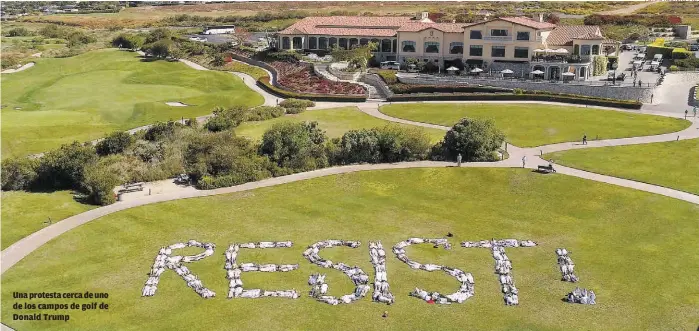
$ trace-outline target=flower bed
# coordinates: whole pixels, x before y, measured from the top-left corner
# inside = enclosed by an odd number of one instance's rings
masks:
[[[366,95],[342,95],[299,93],[280,88],[271,84],[268,77],[264,77],[257,80],[257,85],[275,95],[285,98],[292,98],[316,101],[339,102],[362,102],[366,101],[367,97]]]
[[[309,64],[284,62],[280,61],[276,61],[269,64],[277,70],[278,74],[278,79],[277,83],[287,89],[301,93],[307,93],[333,95],[343,95],[362,96],[366,94],[364,87],[354,84],[343,82],[338,82],[330,81],[320,77],[316,76]]]

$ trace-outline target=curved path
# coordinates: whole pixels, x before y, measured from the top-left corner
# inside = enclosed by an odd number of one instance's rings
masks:
[[[73,216],[42,229],[20,240],[2,251],[0,275],[9,269],[23,258],[49,241],[68,231],[86,223],[112,213],[139,206],[166,201],[231,193],[278,185],[303,180],[331,175],[372,170],[437,167],[451,167],[455,164],[450,162],[419,161],[388,164],[365,164],[334,167],[247,183],[236,186],[204,191],[185,189],[158,195],[147,196],[136,200],[129,200],[98,208]],[[496,162],[482,162],[464,163],[461,167],[524,167],[535,170],[538,165],[547,165],[547,162],[538,157],[540,153],[566,150],[570,149],[639,144],[695,138],[699,137],[699,124],[693,123],[690,127],[677,133],[641,137],[590,141],[586,146],[573,143],[562,143],[530,148],[520,148],[510,145],[506,147],[510,156],[507,160]],[[699,205],[699,196],[663,187],[584,171],[557,165],[556,169],[559,174],[564,174],[663,195],[690,202]],[[311,109],[324,109],[342,106],[357,106],[361,111],[381,119],[406,124],[445,130],[450,128],[433,124],[410,121],[389,116],[379,112],[380,103],[366,102],[368,103],[319,103]],[[265,97],[265,104],[272,101],[276,104],[276,97],[258,88],[253,77],[240,73],[234,73],[242,78],[245,84]],[[209,70],[190,61],[182,60],[185,64],[198,70]],[[677,116],[670,113],[656,111],[648,113],[664,116]],[[525,155],[528,160],[524,166],[521,161]],[[202,116],[202,121],[209,116]],[[131,130],[147,128],[148,126]],[[475,103],[485,103],[480,101]]]
[[[35,64],[34,62],[30,62],[28,63],[27,63],[18,68],[14,69],[9,69],[3,70],[0,74],[9,74],[23,71],[28,69],[34,66]]]

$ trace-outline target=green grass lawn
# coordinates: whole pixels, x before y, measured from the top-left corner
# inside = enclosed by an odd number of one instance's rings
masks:
[[[520,147],[531,147],[555,143],[581,140],[585,133],[590,140],[630,137],[675,132],[686,128],[692,123],[680,119],[607,110],[569,106],[530,104],[454,104],[450,103],[412,104],[389,105],[381,107],[380,111],[388,115],[415,121],[451,126],[463,117],[484,118],[491,118],[495,120],[496,126],[504,132],[508,142]]]
[[[237,135],[249,137],[259,141],[265,131],[275,124],[284,121],[317,121],[321,128],[325,130],[329,138],[341,137],[347,131],[352,130],[378,127],[382,127],[388,124],[400,125],[407,127],[413,127],[415,126],[404,125],[382,120],[366,114],[360,111],[355,107],[344,107],[340,108],[317,110],[309,110],[300,114],[290,115],[286,115],[282,117],[270,120],[257,122],[247,122],[240,125],[235,131]],[[428,133],[433,143],[440,141],[444,136],[446,131],[436,129],[422,128]]]
[[[95,206],[79,203],[74,200],[71,191],[58,191],[50,193],[32,193],[20,191],[12,191],[8,192],[2,192],[2,200],[0,204],[2,220],[1,237],[2,242],[1,247],[3,250],[22,238],[30,234],[39,230],[45,226],[44,222],[50,218],[53,222],[57,222],[66,218],[86,211],[95,207]]]
[[[693,330],[697,327],[699,256],[698,206],[658,195],[561,175],[544,176],[524,169],[485,169],[443,168],[375,171],[326,177],[240,193],[168,202],[129,209],[83,225],[44,245],[5,273],[2,280],[2,321],[17,330],[174,330],[284,330],[336,330],[348,325],[357,330]],[[368,297],[347,306],[329,306],[307,297],[307,277],[314,272],[326,273],[331,295],[347,294],[354,286],[340,271],[313,266],[300,255],[308,244],[328,239],[361,240],[362,247],[324,249],[320,256],[360,267],[374,278],[367,247],[369,241],[381,240],[388,251],[388,281],[398,301],[390,306],[371,302]],[[246,288],[296,289],[304,294],[297,300],[276,298],[228,299],[223,254],[230,243],[263,240],[293,240],[294,248],[255,250],[242,249],[238,257],[239,263],[299,263],[299,270],[287,273],[244,273],[242,278]],[[428,245],[413,245],[406,253],[414,260],[456,267],[474,274],[477,294],[465,303],[446,306],[430,305],[407,295],[415,286],[446,294],[458,289],[458,281],[441,273],[412,270],[389,253],[391,245],[410,237],[442,238],[451,231],[453,250],[435,249]],[[141,298],[141,290],[159,247],[191,239],[216,243],[215,255],[186,266],[218,295],[212,299],[201,299],[171,270],[162,275],[155,297]],[[12,303],[27,301],[12,299],[13,291],[109,292],[107,300],[31,300],[44,303],[105,301],[110,311],[70,311],[70,322],[12,321]],[[489,250],[460,248],[459,241],[515,237],[539,241],[539,247],[506,249],[513,264],[520,306],[505,307]],[[553,250],[563,246],[571,252],[580,281],[576,284],[561,282]],[[594,289],[599,303],[591,307],[561,302],[562,297],[577,286]],[[380,317],[386,309],[389,318]]]
[[[124,130],[159,121],[209,114],[215,106],[229,107],[235,105],[257,106],[263,103],[263,98],[245,86],[241,80],[230,73],[196,71],[181,63],[164,61],[142,62],[135,53],[110,49],[90,52],[70,58],[58,59],[38,59],[36,66],[23,72],[2,76],[2,156],[21,155],[46,151],[76,140],[85,141],[96,139],[113,130]],[[167,101],[179,101],[192,106],[186,107],[174,107],[166,105]]]
[[[597,173],[634,180],[681,190],[695,194],[699,194],[699,139],[637,145],[621,146],[575,150],[552,153],[545,155],[545,159],[553,159],[560,164]]]

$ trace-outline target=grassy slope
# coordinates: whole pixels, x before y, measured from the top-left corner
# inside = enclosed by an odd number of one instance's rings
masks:
[[[699,308],[699,290],[695,285],[699,267],[699,251],[690,248],[699,245],[698,209],[695,205],[652,194],[565,176],[542,176],[523,169],[477,169],[452,168],[375,171],[327,177],[248,192],[164,203],[125,210],[72,230],[33,253],[3,275],[2,298],[2,319],[17,330],[171,330],[173,325],[186,330],[226,330],[235,325],[236,330],[328,330],[352,323],[354,329],[421,330],[688,330],[696,327],[696,312]],[[367,298],[348,306],[328,306],[306,297],[308,275],[314,272],[327,273],[331,296],[350,292],[352,283],[340,272],[311,265],[300,256],[306,245],[328,238],[362,240],[359,249],[337,248],[322,251],[322,257],[362,267],[373,278],[367,246],[369,240],[382,240],[386,248],[411,236],[442,237],[449,231],[455,234],[451,252],[420,245],[407,249],[411,259],[461,268],[475,276],[476,296],[462,305],[441,306],[429,305],[406,295],[415,287],[450,293],[459,283],[443,274],[412,270],[389,253],[388,278],[398,302],[391,306],[373,303]],[[299,299],[225,299],[228,282],[223,271],[225,248],[232,242],[293,239],[293,249],[242,250],[238,261],[264,263],[300,263],[300,270],[284,274],[247,273],[242,276],[246,288],[285,289],[295,288],[305,294]],[[71,312],[70,322],[11,322],[12,291],[43,291],[109,292],[110,312]],[[140,298],[141,289],[159,247],[190,238],[217,243],[215,255],[187,266],[218,294],[215,299],[202,300],[170,270],[162,276],[155,298]],[[534,239],[540,242],[540,247],[508,249],[520,295],[519,307],[504,307],[489,251],[459,248],[459,241],[494,238]],[[572,254],[580,284],[561,283],[553,250],[565,246]],[[599,297],[597,306],[568,305],[560,299],[577,285],[595,290]],[[389,319],[380,318],[383,310],[389,311]],[[95,300],[73,300],[81,303]]]
[[[141,62],[135,53],[110,50],[96,51],[65,59],[40,59],[35,67],[23,72],[2,76],[2,139],[3,157],[42,152],[76,140],[83,141],[95,139],[110,131],[128,129],[159,121],[209,114],[215,106],[232,106],[238,104],[252,106],[261,104],[264,99],[244,85],[240,79],[228,73],[196,71],[183,64],[161,61]],[[172,107],[165,105],[166,101],[180,101],[194,106],[186,107]]]
[[[340,137],[346,132],[350,130],[367,128],[380,127],[390,124],[399,125],[364,114],[355,107],[345,107],[342,108],[306,111],[300,114],[294,115],[287,115],[276,119],[258,122],[248,122],[243,124],[235,130],[237,135],[260,139],[266,130],[276,123],[283,121],[315,121],[319,122],[320,127],[325,130],[327,135],[332,138],[336,137]],[[430,135],[431,141],[436,143],[441,140],[446,132],[438,129],[428,129],[423,129]]]
[[[486,118],[494,119],[497,126],[506,134],[508,142],[520,147],[530,147],[562,142],[581,140],[585,133],[590,140],[628,137],[658,134],[679,131],[688,127],[691,123],[685,120],[656,116],[636,114],[625,112],[568,106],[529,104],[455,104],[448,103],[435,104],[397,104],[380,107],[381,112],[391,116],[422,122],[451,126],[463,117]]]
[[[2,192],[1,210],[2,222],[1,237],[3,250],[20,239],[30,234],[39,230],[46,225],[42,224],[50,218],[54,222],[56,222],[79,213],[86,211],[95,207],[90,205],[82,204],[75,201],[70,191],[60,191],[49,193],[33,193],[18,191]]]
[[[677,142],[668,142],[625,146],[609,147],[567,151],[548,154],[544,157],[553,159],[560,164],[599,173],[668,187],[689,192],[695,194],[699,194],[699,139],[691,139]]]

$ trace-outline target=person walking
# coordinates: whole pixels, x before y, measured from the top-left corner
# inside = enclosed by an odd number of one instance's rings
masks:
[[[642,82],[639,78],[639,82],[638,80],[639,83],[639,87],[642,87]]]
[[[693,117],[696,117],[697,115],[697,108],[695,105],[693,108]]]
[[[522,165],[523,163],[522,167],[525,168],[526,166],[526,156],[527,155],[523,156],[522,161]]]
[[[462,159],[462,155],[459,153],[457,157],[457,166],[460,167],[461,167]]]
[[[587,136],[584,134],[582,141],[583,145],[587,145]]]
[[[686,120],[687,119],[688,113],[690,111],[686,110],[685,109],[685,114],[684,119]]]
[[[651,94],[651,103],[653,103],[654,94]]]

